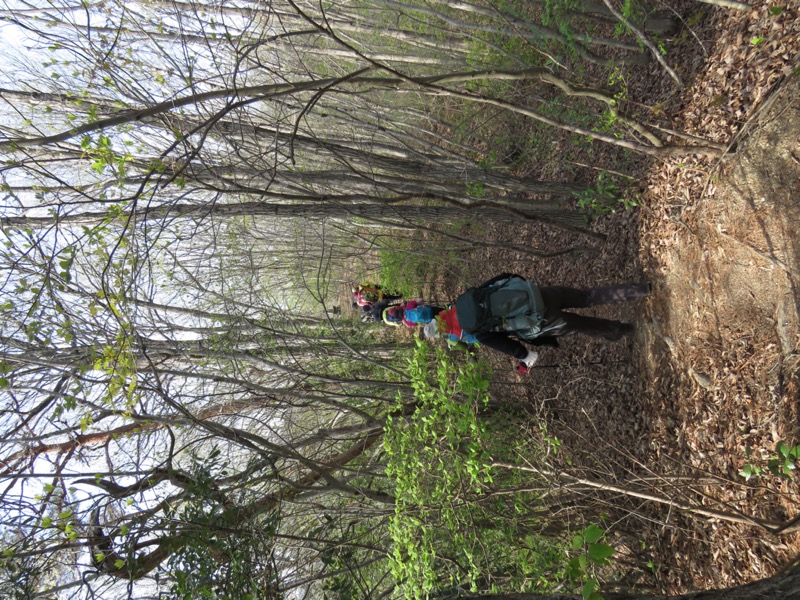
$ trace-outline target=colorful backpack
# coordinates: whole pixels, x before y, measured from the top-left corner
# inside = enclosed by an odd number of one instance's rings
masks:
[[[422,324],[429,323],[433,318],[433,311],[431,306],[423,305],[419,305],[413,308],[408,308],[404,309],[405,315],[405,320],[411,323]]]

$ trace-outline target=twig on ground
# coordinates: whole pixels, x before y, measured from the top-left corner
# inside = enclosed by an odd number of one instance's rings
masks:
[[[749,4],[735,0],[698,0],[698,1],[709,4],[726,8],[731,8],[746,11],[750,10],[752,8]]]

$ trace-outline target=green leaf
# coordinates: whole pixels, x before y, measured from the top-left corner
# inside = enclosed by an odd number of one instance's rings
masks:
[[[599,526],[593,524],[584,529],[583,536],[587,544],[592,544],[597,541],[603,536],[604,532]]]
[[[125,561],[122,559],[118,559],[114,562],[114,566],[119,569],[120,569],[125,565]]]
[[[582,575],[584,569],[581,567],[580,562],[578,557],[573,557],[567,564],[567,573],[570,578],[574,580],[579,579]]]
[[[577,535],[572,539],[571,544],[571,548],[574,550],[581,550],[583,546],[584,542],[584,537],[581,535]]]
[[[45,528],[50,527],[52,524],[52,520],[50,517],[46,516],[42,518],[41,522],[41,526]]]
[[[598,585],[595,580],[590,578],[584,584],[581,591],[583,598],[588,600],[594,592],[598,589]]]
[[[605,562],[605,560],[612,556],[615,552],[614,548],[606,544],[600,543],[590,544],[588,548],[588,555],[594,562],[601,563]]]
[[[775,450],[777,453],[785,458],[789,455],[790,450],[787,444],[783,441],[779,441],[776,445]]]

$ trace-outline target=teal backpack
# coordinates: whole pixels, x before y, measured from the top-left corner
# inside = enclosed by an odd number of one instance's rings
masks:
[[[419,305],[413,308],[405,308],[405,320],[412,323],[421,324],[429,323],[433,318],[433,310],[431,306],[425,305]]]
[[[521,339],[532,339],[542,334],[545,309],[539,287],[519,277],[511,277],[488,286],[483,286],[468,289],[457,298],[455,304],[458,321],[463,330],[474,335],[493,330],[512,332]]]

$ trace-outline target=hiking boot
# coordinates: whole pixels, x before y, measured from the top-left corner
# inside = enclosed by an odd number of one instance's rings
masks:
[[[539,357],[539,353],[533,350],[529,350],[527,356],[519,361],[523,365],[528,368],[531,368],[537,362]]]
[[[648,282],[643,284],[630,284],[606,286],[593,288],[589,291],[589,306],[604,304],[628,302],[637,300],[645,297],[649,295],[651,291],[651,287]]]
[[[528,355],[519,361],[516,369],[518,373],[523,374],[527,374],[534,365],[538,360],[539,354],[537,351],[529,350]]]
[[[613,341],[618,341],[627,335],[631,335],[635,332],[635,328],[633,324],[627,323],[619,323],[618,327],[615,328],[615,330],[608,333],[604,336],[606,340]]]

